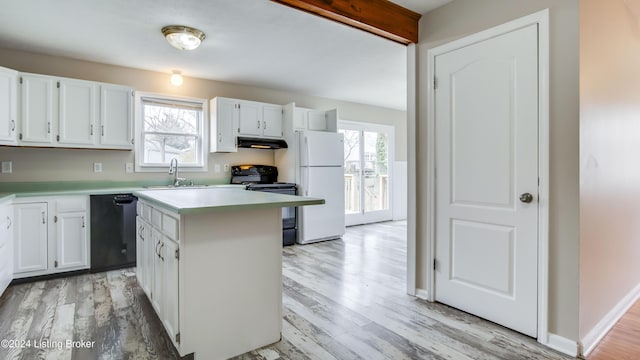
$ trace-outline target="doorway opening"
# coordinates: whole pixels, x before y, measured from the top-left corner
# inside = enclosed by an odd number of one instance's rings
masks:
[[[347,226],[392,220],[392,194],[393,168],[394,130],[392,126],[346,121],[340,121],[338,125],[338,131],[344,135],[344,176],[345,198],[345,222]]]

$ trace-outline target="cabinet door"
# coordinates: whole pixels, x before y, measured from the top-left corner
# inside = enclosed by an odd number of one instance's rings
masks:
[[[143,263],[144,267],[143,274],[142,287],[145,293],[150,297],[151,291],[152,281],[154,278],[154,245],[153,240],[151,234],[151,227],[146,221],[142,221],[143,227],[141,234],[142,234],[144,240],[143,257]]]
[[[263,105],[262,119],[262,123],[263,135],[267,137],[282,137],[283,133],[282,129],[283,117],[282,106],[268,105]]]
[[[153,267],[153,277],[151,285],[151,302],[160,319],[162,319],[164,314],[162,301],[164,286],[163,287],[164,269],[163,262],[161,257],[161,253],[163,244],[162,240],[162,235],[155,229],[151,229],[151,236],[154,248]]]
[[[308,110],[303,109],[299,108],[294,108],[293,119],[293,126],[294,130],[306,130],[307,128],[307,116]]]
[[[52,77],[24,74],[21,77],[21,134],[20,138],[21,142],[27,145],[52,144],[52,130],[54,115],[54,82]]]
[[[84,81],[68,79],[62,79],[58,81],[59,91],[59,138],[58,143],[66,145],[92,145],[95,143],[94,138],[95,127],[97,115],[97,103],[96,99],[97,87],[95,83]]]
[[[322,111],[313,110],[308,112],[308,118],[307,120],[308,130],[317,131],[327,131],[327,127],[326,112]]]
[[[145,270],[146,270],[144,262],[145,258],[144,254],[144,250],[146,247],[143,231],[144,231],[144,225],[139,215],[136,219],[136,275],[139,286],[143,289],[143,281],[145,274]]]
[[[163,322],[168,334],[177,347],[176,335],[179,331],[179,244],[165,237],[164,242],[164,246],[162,249],[162,256],[164,260],[164,272],[165,279],[163,283],[165,287],[164,294],[164,311]]]
[[[20,273],[34,271],[47,270],[47,242],[48,238],[47,229],[47,224],[48,214],[47,203],[27,203],[14,205],[14,266],[14,273]]]
[[[79,211],[75,212],[63,212],[56,215],[56,225],[57,230],[56,237],[56,258],[54,263],[57,270],[63,270],[71,268],[84,268],[88,267],[88,258],[87,245],[88,239],[86,221],[86,211]]]
[[[238,126],[238,120],[239,116],[238,103],[231,99],[217,98],[211,100],[210,104],[211,112],[215,117],[212,121],[210,141],[211,141],[211,152],[237,152],[236,139],[236,129]]]
[[[11,205],[7,204],[3,205],[0,205],[0,295],[1,295],[13,279],[13,259],[14,255],[13,250],[13,217]]]
[[[100,118],[101,122],[100,131],[100,147],[113,148],[132,149],[133,99],[133,90],[127,87],[111,85],[101,85],[101,107]]]
[[[17,124],[17,72],[13,70],[0,67],[0,144],[7,144],[12,145],[17,143],[17,134],[16,130]]]
[[[260,106],[258,103],[248,102],[239,102],[239,133],[243,135],[259,136],[262,132],[262,127],[260,113]]]

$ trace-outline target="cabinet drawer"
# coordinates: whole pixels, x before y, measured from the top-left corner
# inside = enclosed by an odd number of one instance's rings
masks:
[[[56,200],[57,212],[66,212],[85,211],[87,208],[87,197],[83,196],[76,196],[72,197],[66,197],[60,198]]]
[[[162,229],[165,234],[170,238],[174,240],[178,240],[179,226],[179,220],[167,214],[163,214],[162,223]]]
[[[160,229],[162,228],[162,215],[163,215],[159,210],[155,209],[151,209],[151,221],[152,225]]]
[[[142,215],[141,215],[143,219],[149,222],[151,221],[151,215],[152,207],[151,207],[147,204],[143,204],[142,209]]]

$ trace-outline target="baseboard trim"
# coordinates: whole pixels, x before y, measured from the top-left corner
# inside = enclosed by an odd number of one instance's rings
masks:
[[[423,300],[427,300],[428,302],[429,296],[428,291],[425,289],[421,289],[417,288],[415,292],[415,296]]]
[[[548,333],[547,342],[542,344],[546,346],[562,353],[570,356],[575,357],[579,356],[579,346],[577,342],[555,334]]]
[[[584,351],[583,356],[589,355],[603,338],[620,319],[632,306],[640,297],[640,283],[635,288],[630,291],[626,296],[621,299],[616,306],[607,313],[582,339],[582,343]]]

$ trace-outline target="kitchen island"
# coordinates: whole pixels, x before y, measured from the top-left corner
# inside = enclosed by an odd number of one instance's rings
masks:
[[[139,283],[152,304],[180,355],[194,354],[196,359],[225,359],[279,341],[282,327],[282,207],[323,204],[325,200],[288,195],[248,191],[228,188],[208,188],[136,191],[139,198],[137,213],[137,275]]]

